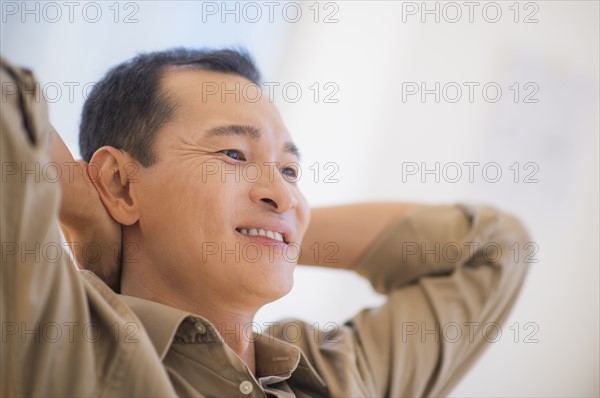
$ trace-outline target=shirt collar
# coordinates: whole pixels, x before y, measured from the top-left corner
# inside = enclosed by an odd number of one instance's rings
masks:
[[[326,384],[307,359],[305,355],[300,348],[267,334],[256,334],[255,346],[256,358],[256,377],[260,380],[263,385],[276,383],[288,379],[292,379],[296,376],[312,385],[319,385],[324,389]]]
[[[208,320],[199,316],[156,302],[131,296],[119,295],[139,318],[151,340],[162,362],[174,341],[175,337],[189,339],[206,339],[217,340],[225,344],[218,332]],[[256,362],[256,376],[263,385],[271,384],[298,376],[305,380],[308,379],[325,389],[325,383],[298,347],[278,339],[270,334],[262,334],[254,333]],[[225,350],[231,350],[227,346]]]
[[[301,353],[298,348],[268,335],[260,334],[254,334],[255,342],[256,376],[258,378],[266,376],[278,376],[285,379],[290,377],[292,372],[296,369],[300,361]]]
[[[124,302],[131,308],[141,321],[153,344],[162,362],[172,343],[176,332],[182,322],[191,315],[187,312],[155,302],[131,296],[120,295]]]

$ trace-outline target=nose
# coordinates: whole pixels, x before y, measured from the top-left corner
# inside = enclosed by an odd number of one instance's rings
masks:
[[[279,170],[278,166],[269,163],[262,166],[260,178],[252,185],[250,192],[250,197],[252,201],[275,210],[280,213],[294,208],[298,205],[298,201],[291,183],[285,179]]]

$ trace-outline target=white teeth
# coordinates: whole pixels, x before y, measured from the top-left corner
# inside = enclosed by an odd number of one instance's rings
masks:
[[[283,235],[279,232],[262,229],[257,229],[253,228],[249,229],[243,228],[239,228],[239,232],[245,235],[252,236],[265,236],[271,239],[278,240],[276,241],[284,242]]]

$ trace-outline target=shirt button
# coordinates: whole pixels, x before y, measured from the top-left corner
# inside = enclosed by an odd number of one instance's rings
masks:
[[[195,324],[194,325],[195,329],[198,333],[202,334],[206,333],[206,328],[204,324],[199,320],[196,320]]]
[[[240,382],[239,389],[242,393],[246,395],[250,394],[253,390],[253,384],[249,381],[246,380],[241,383]]]

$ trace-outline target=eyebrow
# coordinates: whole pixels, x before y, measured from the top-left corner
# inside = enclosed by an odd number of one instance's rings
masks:
[[[254,140],[259,140],[262,136],[261,131],[255,127],[246,125],[229,124],[231,125],[218,126],[211,128],[206,133],[208,137],[231,136],[241,136],[248,137]],[[293,154],[299,159],[301,156],[298,147],[293,142],[289,141],[283,145],[284,151]]]

